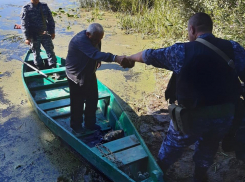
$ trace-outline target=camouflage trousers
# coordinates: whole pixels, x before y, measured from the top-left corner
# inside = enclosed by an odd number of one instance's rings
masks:
[[[224,135],[228,132],[231,127],[234,116],[228,116],[219,119],[207,120],[199,120],[193,122],[193,134],[189,135],[185,135],[181,132],[175,130],[173,124],[171,120],[167,135],[162,143],[161,147],[158,154],[159,165],[164,172],[168,169],[170,165],[177,161],[181,156],[185,148],[195,143],[195,149],[193,157],[195,164],[195,168],[199,168],[207,170],[213,163],[214,157],[217,151],[219,146],[219,142],[223,139]]]
[[[51,39],[51,36],[46,34],[42,34],[40,35],[36,35],[31,41],[31,48],[33,52],[34,58],[34,64],[38,67],[43,67],[44,64],[43,63],[42,59],[40,55],[40,51],[41,45],[43,46],[47,54],[48,58],[48,63],[50,67],[53,66],[57,65],[56,64],[57,59],[54,52],[54,47],[53,43]]]

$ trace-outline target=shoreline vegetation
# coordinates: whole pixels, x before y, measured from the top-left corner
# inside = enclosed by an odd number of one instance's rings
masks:
[[[119,20],[119,25],[126,34],[137,33],[142,33],[142,38],[147,37],[161,38],[163,47],[169,46],[177,42],[182,42],[187,41],[187,22],[190,16],[198,12],[204,12],[209,14],[213,20],[214,24],[214,28],[213,32],[215,36],[226,39],[236,41],[244,47],[245,43],[245,1],[239,0],[216,0],[212,1],[206,0],[170,0],[172,1],[164,0],[92,0],[80,0],[82,8],[91,8],[95,16],[100,16],[100,11],[103,10],[117,12],[117,17]]]

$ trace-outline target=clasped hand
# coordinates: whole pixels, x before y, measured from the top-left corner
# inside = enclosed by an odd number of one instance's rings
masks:
[[[120,63],[121,67],[126,68],[133,68],[135,66],[135,62],[129,59],[130,58],[124,55],[122,56],[116,56],[115,60],[119,65]]]

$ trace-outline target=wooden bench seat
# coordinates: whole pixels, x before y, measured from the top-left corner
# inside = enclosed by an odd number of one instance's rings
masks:
[[[36,96],[34,97],[37,103],[41,103],[37,105],[43,110],[46,110],[55,109],[68,106],[70,105],[70,98],[69,88],[67,87],[65,87],[64,90],[60,89],[59,92],[59,96],[58,96],[54,94],[52,96],[52,92],[50,92],[50,95],[43,95],[46,93],[35,92]],[[99,92],[99,95],[98,100],[105,99],[110,99],[110,95],[109,93],[105,91],[106,92]],[[44,102],[44,101],[48,101],[49,102]],[[38,94],[40,95],[37,95]]]
[[[107,148],[112,152],[114,153],[117,152],[133,147],[134,147],[140,144],[140,143],[136,137],[135,135],[129,135],[131,136],[127,136],[110,142],[103,144],[106,148]],[[103,149],[103,151],[105,154],[109,154],[108,151],[107,151]],[[93,150],[97,150],[95,146]],[[102,157],[104,157],[102,153],[101,152]]]
[[[138,162],[142,160],[146,160],[148,157],[147,153],[145,151],[141,145],[139,145],[137,146],[112,154],[110,155],[114,155],[117,160],[121,161],[124,165],[128,165]]]
[[[62,79],[56,80],[55,81],[48,78],[41,77],[39,78],[34,78],[34,80],[29,80],[28,83],[28,87],[30,91],[34,91],[46,89],[52,88],[64,85],[68,85],[68,82],[66,77]]]
[[[49,102],[66,98],[69,98],[70,96],[70,94],[69,87],[65,85],[66,86],[60,86],[53,88],[41,90],[33,91],[31,91],[32,95],[33,96],[35,101],[39,104],[40,103]]]
[[[66,68],[64,67],[61,67],[57,68],[49,69],[41,70],[41,72],[43,72],[45,74],[50,74],[64,72]],[[39,74],[39,73],[35,71],[30,71],[32,72],[25,72],[24,75],[25,78],[30,77],[32,77],[43,76]]]
[[[65,98],[67,99],[63,99],[55,101],[44,103],[38,105],[40,108],[41,109],[45,111],[47,110],[59,108],[69,106],[70,104],[70,98]]]
[[[65,116],[70,115],[70,100],[69,95],[63,95],[62,94],[61,99],[57,100],[57,97],[52,99],[54,99],[54,101],[52,101],[51,100],[52,98],[47,98],[51,101],[48,101],[50,102],[40,103],[38,105],[42,110],[46,111],[49,116],[53,118],[61,117]],[[99,96],[98,100],[105,99],[109,100],[110,98],[110,94],[106,92],[99,92]],[[62,97],[66,97],[67,98],[62,98]],[[38,101],[40,102],[40,100]]]
[[[125,165],[130,165],[136,162],[142,161],[147,159],[149,157],[148,156],[144,149],[140,144],[140,143],[136,137],[135,135],[130,135],[123,138],[118,139],[101,145],[104,145],[98,148],[100,148],[99,150],[97,147],[93,147],[92,150],[102,157],[107,157],[104,155],[110,154],[109,156],[110,158],[110,155],[114,155],[116,159],[120,161]],[[104,146],[113,154],[111,154],[105,149],[102,147]],[[102,149],[102,153],[101,151]]]
[[[55,109],[49,110],[46,112],[47,114],[48,115],[52,118],[62,117],[70,115],[70,106],[66,106],[68,107],[64,107]]]

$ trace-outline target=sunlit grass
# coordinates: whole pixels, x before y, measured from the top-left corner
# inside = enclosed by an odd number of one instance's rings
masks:
[[[245,46],[245,36],[244,32],[245,16],[245,2],[241,0],[216,0],[212,1],[206,0],[170,0],[172,1],[164,0],[97,0],[93,1],[85,0],[81,0],[82,6],[85,7],[96,7],[95,17],[104,18],[98,13],[103,9],[120,12],[118,15],[120,27],[128,34],[135,33],[143,33],[142,37],[151,36],[162,39],[163,46],[168,46],[176,42],[187,41],[187,22],[190,16],[197,12],[206,12],[211,16],[214,22],[214,34],[218,37],[229,39],[237,41],[243,46]]]

